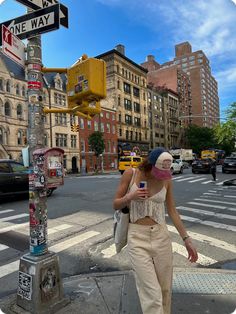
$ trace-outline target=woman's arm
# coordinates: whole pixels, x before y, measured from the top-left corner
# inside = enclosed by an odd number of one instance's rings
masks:
[[[170,179],[167,184],[167,191],[166,202],[168,214],[170,217],[173,223],[183,240],[185,244],[186,248],[188,252],[188,259],[192,262],[196,262],[198,258],[198,255],[196,250],[193,244],[192,243],[191,239],[188,235],[186,231],[183,223],[177,210],[176,210],[173,193],[172,181]]]
[[[132,179],[133,173],[133,169],[129,167],[123,174],[120,181],[113,203],[113,207],[115,210],[119,210],[125,207],[126,206],[128,206],[131,200],[139,199],[143,199],[143,198],[148,196],[148,192],[147,189],[139,188],[134,190],[134,191],[127,193],[129,186],[130,183]],[[134,175],[136,176],[138,169],[135,169],[135,173]]]

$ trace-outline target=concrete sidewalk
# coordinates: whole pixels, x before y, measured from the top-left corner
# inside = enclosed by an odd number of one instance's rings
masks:
[[[73,276],[63,280],[64,292],[69,301],[67,305],[56,313],[58,314],[135,314],[142,314],[138,297],[135,285],[134,276],[132,271],[124,271],[122,272],[112,272]],[[174,268],[172,308],[172,314],[200,314],[204,313],[211,314],[230,314],[234,312],[236,307],[236,271],[230,270],[211,269],[201,268]],[[29,313],[15,306],[15,294],[4,299],[0,300],[0,309],[7,314],[19,313],[24,314]]]

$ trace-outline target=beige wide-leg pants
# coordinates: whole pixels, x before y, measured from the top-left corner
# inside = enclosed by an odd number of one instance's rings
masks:
[[[136,284],[139,296],[143,314],[170,314],[171,308],[172,275],[173,271],[172,260],[173,260],[172,253],[172,247],[169,233],[165,224],[163,225],[156,224],[152,226],[133,224],[129,223],[128,242],[128,248],[131,262],[135,272]]]

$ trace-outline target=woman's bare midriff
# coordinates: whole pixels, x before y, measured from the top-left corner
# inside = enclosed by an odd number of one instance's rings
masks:
[[[136,222],[135,220],[135,224],[144,225],[152,225],[157,224],[155,221],[148,216],[145,217],[140,219],[139,218]]]

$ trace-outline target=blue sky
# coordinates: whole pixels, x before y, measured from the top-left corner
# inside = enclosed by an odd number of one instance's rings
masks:
[[[112,49],[118,44],[123,44],[126,48],[126,56],[137,63],[142,63],[149,54],[153,54],[159,63],[163,63],[174,58],[174,45],[188,40],[192,46],[193,51],[203,50],[209,59],[213,75],[218,82],[221,116],[224,117],[224,112],[230,104],[236,101],[236,0],[131,0],[89,0],[85,1],[73,0],[64,0],[62,3],[69,8],[69,29],[62,27],[58,30],[47,33],[42,35],[43,63],[45,67],[69,67],[84,53],[91,57]],[[15,0],[0,0],[0,23],[27,13],[26,8]]]

